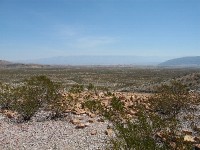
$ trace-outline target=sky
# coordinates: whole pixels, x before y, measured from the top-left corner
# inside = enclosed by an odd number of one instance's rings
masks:
[[[200,56],[200,0],[0,0],[0,59],[9,60],[24,60],[60,56],[93,55],[143,56],[167,57],[172,58],[186,56]]]

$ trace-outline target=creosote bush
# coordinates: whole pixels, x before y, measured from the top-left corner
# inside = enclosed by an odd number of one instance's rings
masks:
[[[24,120],[30,120],[30,119],[35,113],[39,108],[50,109],[54,112],[56,116],[57,116],[62,113],[62,104],[57,105],[61,100],[62,98],[60,92],[60,85],[51,81],[48,77],[44,76],[35,76],[28,79],[24,80],[24,82],[19,86],[11,88],[9,86],[1,84],[0,90],[1,102],[2,102],[1,106],[5,107],[12,110],[16,111],[21,114]]]
[[[145,104],[138,104],[135,107],[138,111],[136,119],[127,119],[126,121],[118,115],[118,116],[111,112],[109,115],[111,115],[110,119],[113,123],[116,137],[111,139],[108,149],[121,150],[139,150],[143,149],[148,150],[175,150],[173,149],[180,150],[192,150],[192,144],[190,143],[184,142],[184,134],[181,132],[180,127],[181,124],[177,117],[178,113],[182,110],[187,109],[190,102],[189,95],[188,91],[186,87],[180,83],[176,82],[172,82],[171,85],[162,85],[157,92],[157,93],[152,96],[149,100],[151,110],[145,110]],[[115,102],[115,105],[111,105],[111,106],[120,110],[121,107],[117,107],[119,102]],[[112,119],[114,115],[115,119]]]
[[[77,85],[73,85],[69,91],[70,93],[74,93],[75,94],[80,93],[84,90],[84,86],[83,85],[75,84]]]
[[[0,82],[0,103],[1,109],[10,109],[11,107],[11,105],[13,97],[13,90],[12,86],[8,85],[10,84],[5,84]]]
[[[32,98],[34,98],[40,101],[42,105],[43,104],[50,103],[50,102],[55,100],[58,96],[59,94],[60,86],[57,82],[57,84],[52,81],[46,76],[34,76],[36,77],[32,77],[29,79],[25,80],[25,83],[27,87],[27,92],[29,95],[30,97],[32,94]]]
[[[30,119],[40,107],[40,103],[38,99],[33,98],[35,94],[33,89],[33,91],[26,86],[22,86],[15,89],[13,95],[14,93],[14,97],[12,107],[11,109],[18,112],[22,116],[24,121],[26,121],[30,120]]]
[[[84,108],[88,108],[91,112],[96,113],[102,113],[103,110],[103,106],[102,106],[100,101],[94,100],[88,100],[82,104]]]
[[[151,121],[148,117],[146,113],[146,112],[141,110],[137,119],[138,120],[127,120],[126,124],[119,121],[114,123],[116,137],[110,140],[111,144],[109,148],[109,149],[120,150],[122,149],[127,150],[144,150],[142,149],[149,150],[158,150],[165,149],[165,145],[163,144],[161,145],[157,144],[153,134],[155,132]]]
[[[95,88],[95,86],[91,83],[89,83],[89,86],[88,84],[87,88],[89,91],[91,90],[94,90]]]
[[[123,102],[118,98],[114,96],[111,101],[111,104],[110,104],[113,110],[113,111],[120,112],[118,113],[123,112],[124,108],[124,102]]]
[[[157,92],[154,96],[150,98],[151,107],[157,112],[159,112],[159,113],[169,117],[175,117],[181,110],[185,108],[190,104],[191,104],[190,97],[187,87],[179,82],[175,81],[173,81],[169,84],[171,85],[163,85],[157,88]]]

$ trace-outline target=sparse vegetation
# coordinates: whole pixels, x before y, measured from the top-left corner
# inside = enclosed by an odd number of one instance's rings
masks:
[[[87,108],[93,113],[99,113],[97,114],[102,113],[103,110],[103,106],[102,106],[100,101],[94,100],[87,100],[87,101],[83,103],[83,108]]]
[[[0,82],[0,105],[1,109],[10,109],[12,101],[13,95],[13,89],[9,84],[5,84]]]
[[[138,114],[137,119],[122,121],[120,118],[113,120],[115,131],[116,129],[116,138],[111,140],[111,148],[116,150],[121,149],[133,149],[137,150],[146,149],[152,150],[153,149],[176,149],[185,150],[192,149],[192,144],[188,142],[184,142],[184,135],[181,130],[181,123],[178,117],[178,113],[180,113],[180,110],[187,109],[190,103],[191,99],[188,92],[187,88],[179,82],[172,82],[171,85],[163,85],[159,88],[158,93],[155,94],[149,99],[151,110],[146,110],[144,103],[137,106],[138,110]]]
[[[182,124],[179,115],[183,112],[187,112],[193,105],[198,106],[200,101],[199,95],[196,91],[199,87],[198,83],[199,75],[191,75],[196,80],[190,84],[186,84],[193,86],[191,95],[191,89],[183,84],[185,79],[178,81],[174,79],[169,82],[169,79],[185,75],[189,72],[194,72],[198,70],[194,70],[154,69],[146,69],[116,68],[106,68],[103,70],[94,68],[94,70],[86,68],[82,69],[72,69],[68,68],[70,73],[66,73],[65,69],[46,70],[47,72],[40,70],[24,70],[19,74],[20,79],[14,70],[5,70],[0,75],[9,73],[8,77],[16,76],[17,81],[9,82],[5,82],[9,79],[1,78],[0,89],[0,103],[1,109],[7,109],[18,112],[22,116],[23,120],[28,121],[40,109],[47,110],[52,112],[52,118],[62,117],[65,111],[69,110],[74,112],[79,111],[79,114],[84,111],[101,116],[112,122],[115,135],[111,140],[108,148],[116,150],[123,149],[128,150],[132,149],[136,150],[147,149],[151,150],[153,149],[158,150],[173,149],[182,150],[193,149],[192,143],[184,142],[185,133],[182,132]],[[119,97],[114,90],[126,87],[134,87],[128,90],[136,91],[142,87],[147,87],[152,84],[158,87],[152,91],[154,92],[150,98],[143,99],[135,96],[124,97],[121,92]],[[196,135],[199,129],[194,122],[193,128]],[[190,76],[186,75],[188,81]],[[28,76],[33,73],[34,76]],[[68,82],[74,81],[73,84]],[[48,77],[44,75],[48,73]],[[127,88],[123,89],[127,92]],[[89,73],[85,75],[88,70]]]
[[[73,85],[69,91],[71,93],[75,93],[73,94],[80,93],[84,90],[84,86],[82,85],[81,85],[75,84],[77,85]]]
[[[171,85],[162,85],[156,89],[157,92],[150,100],[151,105],[155,111],[156,111],[167,116],[175,117],[180,111],[188,106],[193,101],[190,101],[190,96],[187,87],[181,83],[176,81],[173,81],[169,84]]]

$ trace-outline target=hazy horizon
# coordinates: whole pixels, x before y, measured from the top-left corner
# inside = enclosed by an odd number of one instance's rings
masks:
[[[198,0],[47,0],[0,0],[0,59],[12,61],[25,60],[30,60],[63,56],[133,56],[158,58],[156,60],[165,60],[173,58],[188,56],[200,56],[200,1]]]

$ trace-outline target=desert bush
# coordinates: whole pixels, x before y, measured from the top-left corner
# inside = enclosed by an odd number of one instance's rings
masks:
[[[112,120],[113,126],[114,124],[115,137],[110,139],[110,143],[108,147],[108,149],[119,150],[139,150],[143,149],[148,150],[175,150],[173,149],[180,150],[192,150],[192,145],[193,144],[184,142],[183,135],[178,129],[180,124],[177,120],[166,120],[164,119],[160,116],[154,113],[146,111],[144,106],[140,107],[138,113],[137,119],[126,120],[126,122],[125,122],[121,120],[114,119],[116,120]]]
[[[51,81],[48,77],[44,76],[35,76],[28,79],[26,79],[22,85],[14,89],[13,93],[13,97],[14,103],[13,101],[12,109],[20,113],[24,119],[25,120],[29,120],[35,113],[38,109],[42,107],[45,109],[50,109],[55,113],[57,117],[60,112],[62,107],[61,103],[58,108],[58,102],[60,101],[61,97],[59,91],[59,84],[57,84]]]
[[[55,99],[49,103],[48,108],[49,110],[53,112],[51,118],[54,119],[58,118],[63,116],[63,113],[71,107],[70,104],[69,100],[65,98],[60,94],[58,94],[56,98],[57,99]]]
[[[124,106],[124,102],[123,102],[118,98],[115,96],[113,96],[113,98],[111,100],[109,107],[105,108],[104,109],[102,112],[102,116],[103,116],[107,119],[111,121],[119,121],[124,119],[126,115],[126,110]]]
[[[46,76],[35,76],[25,80],[26,92],[30,98],[37,100],[39,100],[41,104],[45,104],[50,103],[50,102],[55,100],[58,97],[60,88],[60,84],[56,83],[55,83],[52,81]]]
[[[95,86],[91,83],[89,83],[89,85],[87,87],[88,90],[94,90],[95,88]]]
[[[21,86],[14,89],[13,94],[13,96],[14,94],[13,99],[14,97],[12,107],[11,109],[18,112],[22,117],[24,121],[26,121],[30,120],[30,119],[40,107],[40,103],[38,99],[33,98],[35,94],[34,91],[35,93],[34,89],[33,92],[30,88],[30,87],[25,86]]]
[[[77,85],[73,85],[69,91],[71,93],[77,94],[75,93],[80,93],[84,90],[84,86],[83,85],[75,84]]]
[[[12,103],[13,97],[13,87],[8,84],[4,84],[0,82],[0,108],[3,109],[10,109]]]
[[[102,113],[103,111],[103,106],[102,106],[100,101],[96,100],[88,100],[86,101],[82,104],[84,108],[88,108],[91,112],[96,113]]]
[[[156,89],[157,93],[153,95],[154,96],[150,98],[150,101],[152,109],[166,116],[171,117],[175,117],[180,111],[181,110],[185,108],[191,103],[190,98],[190,96],[187,87],[179,82],[175,81],[173,81],[169,84],[171,85],[163,85],[159,87]]]
[[[180,120],[178,120],[177,116],[180,111],[187,108],[189,102],[188,92],[186,87],[180,83],[176,82],[172,82],[171,85],[162,85],[159,89],[156,94],[153,95],[149,100],[151,109],[145,109],[145,104],[138,104],[134,107],[138,112],[136,118],[129,119],[125,120],[120,115],[116,115],[116,113],[109,113],[110,120],[111,120],[114,126],[115,132],[116,137],[110,140],[110,145],[109,149],[114,149],[118,150],[120,149],[129,150],[133,149],[134,150],[148,149],[151,150],[153,149],[158,150],[162,149],[167,150],[169,149],[186,150],[192,149],[192,144],[190,143],[184,142],[184,135],[181,131],[181,124]],[[115,99],[112,105],[113,110],[122,110],[122,105],[119,101]]]
[[[166,149],[164,144],[160,144],[160,146],[155,139],[154,136],[155,129],[154,129],[151,121],[145,113],[145,111],[140,111],[138,118],[138,119],[133,121],[129,120],[128,119],[126,123],[118,122],[114,122],[114,126],[115,132],[116,137],[112,139],[111,138],[110,145],[109,149],[120,150],[145,150],[157,150]]]
[[[110,104],[113,110],[119,112],[123,112],[124,108],[124,102],[123,102],[118,98],[114,96],[111,101],[111,104]]]

